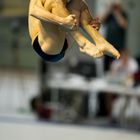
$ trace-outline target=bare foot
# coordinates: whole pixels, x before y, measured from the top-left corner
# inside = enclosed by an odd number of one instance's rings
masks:
[[[83,46],[80,47],[80,51],[85,53],[89,55],[90,56],[95,57],[93,58],[98,58],[103,56],[103,52],[98,49],[95,45],[90,42],[91,41],[86,40],[83,45]]]
[[[120,53],[109,43],[105,41],[104,43],[99,43],[97,44],[96,42],[96,47],[105,54],[110,55],[108,56],[112,56],[118,59],[120,58]]]

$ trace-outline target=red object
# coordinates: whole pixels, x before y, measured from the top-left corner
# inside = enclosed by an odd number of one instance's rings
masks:
[[[40,107],[37,109],[37,111],[39,118],[46,119],[52,118],[51,117],[52,110],[48,108]]]
[[[138,83],[140,83],[140,71],[139,71],[135,73],[134,76],[134,80]]]

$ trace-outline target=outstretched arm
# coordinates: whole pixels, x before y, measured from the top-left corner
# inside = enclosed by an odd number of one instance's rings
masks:
[[[30,12],[30,16],[32,16],[40,20],[42,20],[46,22],[48,22],[59,25],[64,26],[69,29],[71,29],[75,28],[76,24],[76,22],[75,15],[69,15],[66,17],[61,17],[56,15],[52,13],[48,10],[45,9],[43,5],[44,5],[43,1],[39,0],[36,0],[35,4],[34,5],[31,9]],[[56,5],[57,4],[57,6],[61,7],[59,8],[63,7],[63,3],[54,3],[50,2],[50,3],[49,7],[51,11],[53,10]]]
[[[114,11],[116,10],[113,11],[114,17],[115,17],[118,24],[121,28],[126,29],[127,28],[127,24],[128,24],[126,19],[125,18],[121,13],[120,11]]]

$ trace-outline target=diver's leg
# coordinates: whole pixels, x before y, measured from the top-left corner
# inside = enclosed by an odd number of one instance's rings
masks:
[[[106,53],[113,56],[117,58],[121,57],[120,56],[119,52],[106,40],[105,39],[97,30],[92,27],[89,23],[92,19],[92,18],[88,9],[88,7],[86,7],[81,13],[81,17],[80,22],[82,27],[87,34],[93,39],[95,43],[97,48],[104,53]]]
[[[42,22],[41,20],[40,25],[40,30],[38,34],[38,40],[41,48],[44,53],[51,55],[55,55],[60,53],[63,47],[65,39],[65,33],[59,30],[61,29],[57,28],[59,27],[55,25],[51,25],[50,23]]]
[[[78,31],[78,29],[74,31],[70,30],[66,30],[65,28],[61,29],[63,30],[69,34],[71,35],[71,36],[76,42],[80,48],[81,51],[91,56],[95,57],[99,57],[103,55],[101,51],[100,52],[96,46],[87,39]],[[66,17],[71,14],[69,12],[66,8],[64,4],[60,4],[55,6],[54,6],[52,10],[52,13],[58,16],[62,17]]]

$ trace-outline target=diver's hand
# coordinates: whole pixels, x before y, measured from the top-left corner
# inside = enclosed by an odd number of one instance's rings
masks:
[[[75,30],[77,29],[77,23],[76,16],[71,14],[72,15],[67,16],[64,20],[64,23],[62,23],[62,27],[63,25],[66,29]]]
[[[97,30],[99,30],[101,25],[101,22],[99,18],[93,18],[91,22],[89,24],[94,28]]]

